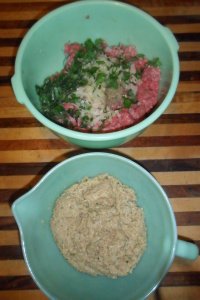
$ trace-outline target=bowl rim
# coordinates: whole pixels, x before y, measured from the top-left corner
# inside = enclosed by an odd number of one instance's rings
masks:
[[[17,82],[17,88],[19,89],[21,97],[23,97],[23,102],[33,116],[44,125],[48,128],[60,135],[66,136],[70,138],[93,142],[115,140],[136,134],[150,125],[161,116],[161,115],[167,108],[171,102],[176,91],[179,80],[180,67],[179,65],[178,50],[169,41],[169,37],[166,33],[166,27],[162,26],[156,19],[149,14],[133,5],[119,1],[105,0],[107,1],[95,0],[88,0],[80,1],[65,4],[51,11],[39,19],[28,31],[25,35],[18,49],[15,62],[15,72],[14,76]],[[163,36],[170,49],[171,53],[173,69],[172,70],[172,77],[170,86],[166,95],[162,102],[155,109],[150,115],[146,117],[141,121],[127,128],[116,131],[104,133],[89,133],[72,130],[55,123],[43,115],[32,103],[24,89],[22,82],[22,61],[25,50],[29,40],[36,30],[53,16],[57,15],[64,10],[67,10],[74,7],[78,8],[82,6],[86,6],[90,5],[117,6],[132,11],[142,16],[152,23]],[[174,70],[178,70],[175,73]]]

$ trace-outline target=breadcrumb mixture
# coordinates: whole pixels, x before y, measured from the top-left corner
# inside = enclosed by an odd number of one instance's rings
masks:
[[[114,278],[120,276],[124,276],[132,272],[132,271],[140,259],[146,247],[146,230],[143,209],[137,206],[136,197],[133,190],[115,178],[107,174],[102,174],[93,178],[85,178],[80,182],[65,190],[56,202],[51,221],[51,229],[56,242],[60,250],[69,263],[78,270],[93,275],[103,275]]]

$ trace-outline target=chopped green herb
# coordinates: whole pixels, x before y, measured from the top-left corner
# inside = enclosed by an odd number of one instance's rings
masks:
[[[154,59],[148,61],[148,64],[154,67],[160,67],[162,65],[160,60],[157,56],[156,58],[152,58]]]

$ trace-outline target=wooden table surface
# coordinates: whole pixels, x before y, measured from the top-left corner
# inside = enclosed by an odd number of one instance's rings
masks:
[[[30,276],[23,259],[18,230],[16,223],[11,212],[11,205],[15,199],[31,188],[50,168],[76,151],[80,152],[84,151],[61,140],[35,120],[25,107],[17,103],[10,84],[17,49],[26,31],[42,16],[51,10],[70,1],[54,0],[0,0],[0,300],[42,300],[47,299],[37,287]],[[134,4],[151,14],[160,22],[168,26],[174,33],[180,45],[179,53],[181,69],[180,80],[176,94],[171,104],[165,113],[149,128],[140,136],[128,143],[118,148],[112,149],[121,154],[125,154],[136,160],[148,169],[158,180],[168,194],[174,209],[178,227],[178,233],[180,237],[194,240],[200,247],[200,83],[200,1],[148,0],[133,0],[128,2]],[[170,300],[178,299],[185,300],[200,299],[200,258],[193,262],[184,261],[176,258],[159,288],[149,299]]]

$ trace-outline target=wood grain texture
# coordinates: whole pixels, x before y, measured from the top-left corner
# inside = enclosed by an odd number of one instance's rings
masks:
[[[14,65],[17,51],[25,33],[40,18],[53,9],[67,3],[74,2],[67,0],[0,0],[0,300],[46,300],[47,298],[37,287],[30,276],[26,265],[24,261],[18,227],[11,211],[11,206],[14,201],[33,187],[41,178],[47,172],[59,162],[74,155],[87,152],[89,150],[79,148],[61,139],[37,121],[29,112],[27,108],[17,102],[10,83],[11,78],[14,73]],[[107,150],[112,153],[116,153],[136,161],[148,170],[160,183],[169,197],[177,223],[178,237],[187,240],[194,241],[200,248],[200,4],[199,0],[182,0],[178,1],[168,0],[128,0],[123,2],[135,5],[154,16],[160,23],[170,28],[179,42],[180,78],[177,90],[172,102],[162,116],[140,136],[129,142],[119,147]],[[149,298],[149,300],[172,300],[176,299],[189,300],[198,299],[200,292],[200,259],[194,262],[184,261],[176,258],[159,287]]]

